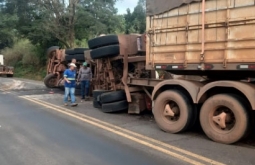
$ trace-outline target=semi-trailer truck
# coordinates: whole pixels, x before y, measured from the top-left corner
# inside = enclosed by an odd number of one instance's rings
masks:
[[[94,106],[108,113],[127,109],[132,113],[146,109],[151,109],[159,128],[166,132],[173,133],[180,133],[188,130],[198,121],[206,135],[214,141],[227,144],[235,143],[245,137],[254,130],[255,90],[255,84],[251,81],[255,76],[255,0],[147,0],[146,35],[106,35],[93,39],[88,42],[90,50],[85,52],[85,57],[93,66],[94,77],[93,82],[93,88]],[[155,71],[162,73],[170,73],[179,77],[170,76],[159,79],[155,78]]]

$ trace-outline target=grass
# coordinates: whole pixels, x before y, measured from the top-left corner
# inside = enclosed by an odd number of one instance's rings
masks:
[[[16,65],[14,69],[14,77],[23,78],[34,80],[42,81],[46,75],[46,67],[37,66],[29,65]]]

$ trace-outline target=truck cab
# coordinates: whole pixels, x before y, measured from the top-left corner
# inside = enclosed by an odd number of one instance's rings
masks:
[[[13,77],[14,73],[14,67],[9,66],[5,66],[4,63],[4,55],[0,55],[0,75],[2,75],[8,77]]]

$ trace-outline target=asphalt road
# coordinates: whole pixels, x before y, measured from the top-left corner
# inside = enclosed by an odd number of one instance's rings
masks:
[[[74,108],[63,106],[63,91],[56,89],[51,90],[46,88],[42,82],[22,79],[8,79],[0,77],[0,165],[72,165],[137,165],[135,164],[144,165],[162,165],[166,164],[171,165],[193,164],[194,165],[255,165],[255,135],[252,135],[246,139],[234,145],[225,145],[209,140],[199,127],[195,127],[190,131],[180,134],[169,134],[164,132],[159,129],[151,113],[139,115],[128,115],[127,113],[115,114],[106,114],[97,109],[93,108],[92,102],[81,102],[78,98],[79,106]],[[79,115],[84,115],[91,119],[86,121],[64,113],[66,110]],[[91,123],[92,119],[98,122]],[[118,133],[116,126],[120,131]],[[115,131],[108,130],[115,129]],[[128,131],[132,133],[126,133]]]
[[[14,95],[4,94],[0,91],[0,165],[159,165],[170,164],[177,165],[186,163],[170,157],[165,157],[159,154],[148,151],[148,148],[140,146],[122,138],[103,131],[99,129],[67,116],[52,112],[40,106],[23,100]]]

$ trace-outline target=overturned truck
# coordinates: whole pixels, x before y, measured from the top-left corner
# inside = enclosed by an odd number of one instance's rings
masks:
[[[75,59],[75,62],[79,69],[82,63],[86,61],[84,54],[85,51],[89,49],[88,48],[84,48],[66,49],[60,49],[59,46],[53,46],[49,48],[48,47],[47,54],[46,52],[48,60],[47,70],[47,74],[45,78],[44,79],[44,83],[46,87],[51,88],[59,88],[63,87],[63,75],[64,71],[68,68],[68,64],[72,62],[73,59]],[[79,89],[80,87],[78,83],[76,88]]]
[[[209,0],[205,1],[193,0],[185,1],[147,0],[147,33],[143,35],[114,35],[98,37],[89,41],[90,50],[85,52],[85,56],[94,65],[94,106],[105,112],[112,112],[129,109],[129,113],[138,113],[146,109],[151,109],[159,128],[166,132],[173,133],[180,133],[188,130],[198,121],[206,135],[214,141],[227,144],[235,143],[245,137],[254,130],[255,90],[255,83],[247,80],[255,77],[255,32],[254,1],[248,0],[239,1],[233,0]],[[179,75],[179,79],[173,76],[168,79],[156,79],[155,71]]]

